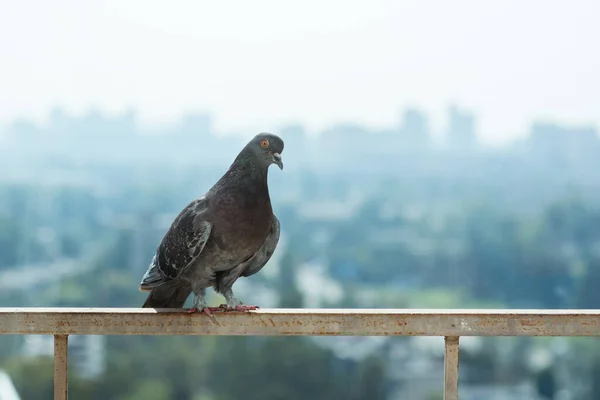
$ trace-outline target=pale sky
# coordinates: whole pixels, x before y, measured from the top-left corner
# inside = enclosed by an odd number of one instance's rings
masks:
[[[446,122],[446,107],[452,102],[475,111],[479,119],[479,131],[487,142],[497,142],[525,133],[533,120],[553,120],[565,124],[600,124],[600,2],[596,0],[451,0],[288,1],[274,0],[184,1],[0,0],[0,123],[7,123],[18,117],[31,117],[43,122],[53,107],[60,106],[79,116],[94,107],[113,114],[132,107],[138,110],[142,124],[171,123],[188,111],[211,110],[218,131],[247,130],[251,132],[275,129],[288,122],[302,122],[315,131],[339,122],[358,122],[381,128],[397,123],[401,108],[414,105],[431,114],[434,129],[442,129]]]

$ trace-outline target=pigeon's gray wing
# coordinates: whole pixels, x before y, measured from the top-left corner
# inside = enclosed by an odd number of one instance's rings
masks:
[[[272,221],[269,233],[264,243],[255,255],[246,262],[247,266],[240,276],[246,277],[250,276],[260,271],[269,260],[274,252],[278,243],[280,235],[280,224],[278,218],[273,214],[273,221]]]
[[[147,291],[177,277],[196,260],[204,248],[210,236],[212,224],[205,219],[207,208],[207,202],[205,196],[193,201],[181,211],[163,238],[149,267],[142,279],[140,290]]]

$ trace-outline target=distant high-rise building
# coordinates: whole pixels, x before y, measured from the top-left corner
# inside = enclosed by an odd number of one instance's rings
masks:
[[[530,142],[536,147],[562,147],[564,140],[564,130],[560,127],[551,123],[536,123],[531,127]]]
[[[475,119],[472,113],[460,110],[459,108],[452,104],[449,109],[449,124],[447,132],[447,139],[451,147],[458,147],[462,148],[475,146],[477,142],[477,137],[475,123]]]
[[[551,123],[535,123],[532,127],[529,142],[535,149],[550,154],[556,154],[569,155],[573,158],[588,156],[595,156],[600,149],[600,141],[597,130],[593,127],[566,127]]]
[[[403,120],[401,128],[401,133],[402,137],[408,144],[419,145],[424,145],[429,143],[430,139],[430,135],[429,122],[427,116],[422,112],[416,109],[411,108],[404,110],[403,116]]]

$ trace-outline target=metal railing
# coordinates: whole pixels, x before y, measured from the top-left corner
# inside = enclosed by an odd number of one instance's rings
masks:
[[[459,336],[600,336],[600,310],[497,310],[335,309],[264,309],[248,313],[216,313],[214,321],[202,314],[190,314],[181,310],[128,309],[122,308],[103,309],[99,308],[0,308],[0,334],[43,334],[54,335],[54,399],[66,400],[68,396],[68,335],[76,335],[241,335],[368,336],[439,336],[445,338],[444,400],[458,400]]]

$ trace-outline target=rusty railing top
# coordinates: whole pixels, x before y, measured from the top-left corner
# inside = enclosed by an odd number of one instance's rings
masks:
[[[215,313],[215,321],[202,314],[190,314],[181,310],[162,310],[135,308],[0,308],[0,334],[46,334],[61,335],[84,334],[111,335],[306,335],[371,336],[390,335],[403,336],[600,336],[600,310],[529,310],[413,309],[263,309],[247,313],[229,312]]]

